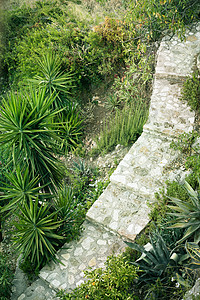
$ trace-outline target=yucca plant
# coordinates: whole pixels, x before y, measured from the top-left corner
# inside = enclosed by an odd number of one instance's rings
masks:
[[[42,58],[38,59],[37,63],[38,65],[38,74],[33,77],[35,78],[28,80],[31,82],[37,87],[41,87],[46,89],[46,93],[50,96],[53,94],[56,95],[52,104],[54,108],[58,108],[65,107],[67,103],[66,99],[67,95],[69,99],[70,91],[70,90],[73,86],[72,87],[73,79],[73,74],[69,73],[70,72],[66,73],[61,72],[61,62],[59,58],[59,57],[52,53],[48,52],[48,53],[42,56]]]
[[[14,245],[19,252],[22,253],[24,260],[29,259],[32,264],[38,269],[44,264],[51,259],[55,259],[55,255],[57,248],[60,242],[65,238],[57,234],[57,228],[61,225],[62,221],[58,221],[56,216],[56,212],[50,213],[48,205],[46,204],[39,205],[37,198],[35,201],[31,200],[23,205],[24,206],[19,205],[20,212],[16,214],[18,221],[14,223],[15,227],[16,227],[14,239]]]
[[[56,110],[52,111],[51,107],[55,97],[46,97],[46,90],[42,89],[36,90],[31,87],[30,92],[20,93],[16,94],[12,92],[8,98],[3,100],[1,109],[0,128],[1,133],[0,138],[0,146],[6,146],[10,151],[12,160],[15,169],[18,164],[22,168],[26,165],[28,166],[31,178],[35,178],[39,175],[41,179],[41,185],[45,185],[48,183],[50,189],[54,189],[54,186],[60,184],[64,175],[64,167],[54,154],[59,150],[55,146],[55,140],[60,139],[52,129],[52,121],[54,117],[59,111]]]
[[[10,183],[4,183],[4,187],[0,188],[4,191],[3,195],[1,195],[0,200],[3,200],[8,202],[8,204],[3,206],[3,207],[0,212],[12,211],[17,209],[19,204],[23,206],[24,204],[29,202],[31,200],[36,200],[38,197],[42,202],[42,200],[50,198],[54,196],[50,194],[41,193],[41,190],[46,186],[42,186],[38,183],[40,183],[39,176],[32,178],[30,176],[28,167],[27,166],[25,170],[20,170],[19,165],[16,169],[16,171],[10,174],[6,174],[7,178]]]
[[[173,205],[168,205],[168,207],[174,211],[168,214],[175,217],[172,222],[174,223],[168,228],[181,228],[185,229],[185,231],[184,236],[177,242],[180,243],[186,240],[191,237],[195,238],[194,239],[194,242],[198,244],[200,240],[200,195],[198,191],[194,191],[192,187],[185,181],[184,186],[188,194],[189,198],[187,202],[173,197],[169,197]],[[200,186],[200,181],[198,178],[198,180]]]

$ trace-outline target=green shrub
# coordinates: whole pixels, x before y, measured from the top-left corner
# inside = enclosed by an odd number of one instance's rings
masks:
[[[105,270],[101,269],[97,269],[93,271],[86,271],[85,273],[87,278],[89,279],[88,282],[82,284],[71,293],[66,295],[63,291],[59,293],[60,299],[64,300],[69,299],[75,299],[79,300],[84,299],[99,300],[106,299],[111,300],[117,299],[121,300],[134,299],[139,299],[134,294],[132,290],[132,285],[134,284],[134,280],[138,277],[137,272],[137,268],[128,264],[120,254],[118,257],[112,256],[107,258],[106,266]]]
[[[186,101],[193,110],[200,112],[200,80],[198,76],[199,74],[200,73],[197,72],[193,73],[192,78],[189,78],[184,82],[182,92],[182,100]]]
[[[11,293],[12,282],[14,274],[10,263],[9,262],[9,258],[0,252],[0,299],[3,300],[10,299]]]

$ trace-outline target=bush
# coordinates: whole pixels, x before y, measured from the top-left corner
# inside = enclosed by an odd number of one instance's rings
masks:
[[[80,300],[84,299],[99,300],[105,299],[112,300],[118,299],[120,300],[135,299],[135,300],[139,298],[133,294],[132,287],[134,281],[137,277],[137,268],[128,264],[120,254],[118,257],[112,256],[107,258],[106,266],[105,270],[101,269],[97,269],[93,271],[86,271],[85,273],[87,278],[89,279],[88,282],[82,284],[71,293],[66,295],[63,291],[59,293],[60,299],[64,300],[69,299]]]

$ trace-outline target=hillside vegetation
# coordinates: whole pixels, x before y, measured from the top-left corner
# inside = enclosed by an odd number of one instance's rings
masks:
[[[0,217],[3,233],[0,237],[3,245],[7,233],[11,238],[11,243],[14,247],[16,256],[22,254],[21,266],[28,274],[33,269],[35,274],[51,259],[56,260],[56,251],[66,242],[78,238],[87,211],[108,184],[102,177],[100,170],[86,163],[87,159],[112,150],[118,144],[128,146],[135,142],[142,132],[144,123],[147,119],[155,60],[155,54],[162,37],[167,34],[172,37],[176,32],[183,40],[186,27],[192,27],[200,18],[200,4],[198,0],[77,0],[71,1],[63,0],[17,1],[11,0],[2,4],[0,23],[1,33],[1,50],[0,55],[1,69],[0,88],[1,112],[0,121],[1,185]],[[156,225],[157,229],[151,224],[139,239],[137,245],[128,244],[133,250],[120,257],[108,258],[106,270],[98,270],[87,275],[91,280],[70,294],[60,293],[61,299],[101,299],[107,295],[109,299],[180,299],[186,290],[193,284],[197,274],[187,269],[189,265],[193,269],[199,265],[199,196],[198,191],[199,157],[197,150],[195,154],[188,151],[188,166],[193,172],[184,188],[175,183],[169,183],[167,195],[157,195],[158,203],[150,216]],[[93,131],[91,119],[93,111],[98,108],[98,97],[92,97],[104,93],[103,104],[106,117],[97,135],[92,137],[96,145],[92,150],[85,147],[88,130]],[[6,254],[3,250],[0,259],[0,298],[9,300],[13,268],[8,265],[5,258]],[[195,87],[190,81],[186,82],[183,95],[190,104],[199,99],[199,76],[194,74]],[[198,133],[193,133],[180,139],[180,144],[174,146],[182,149],[186,143],[196,140]],[[146,253],[143,246],[147,241],[151,242],[153,248],[152,253]],[[134,262],[140,256],[140,252],[144,252],[148,255],[146,261]],[[77,157],[69,166],[65,163],[68,156]],[[172,230],[168,229],[165,222],[173,218]],[[175,261],[171,259],[173,253],[180,258]],[[187,219],[187,209],[191,214],[191,218]],[[169,206],[169,196],[173,204]]]

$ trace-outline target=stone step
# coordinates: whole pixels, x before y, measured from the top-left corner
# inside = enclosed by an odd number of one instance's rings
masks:
[[[149,112],[149,117],[147,122],[144,126],[144,132],[148,132],[161,137],[166,137],[171,140],[173,138],[177,138],[181,134],[185,132],[189,132],[193,130],[195,119],[195,112],[191,110],[187,104],[180,100],[181,94],[182,82],[175,83],[170,79],[159,79],[155,78],[154,82],[153,91],[151,99],[151,104]]]
[[[32,283],[20,296],[14,299],[15,300],[59,300],[58,296],[57,298],[56,295],[56,291],[50,288],[49,287],[42,279],[38,279]]]
[[[117,186],[122,188],[131,190],[137,196],[139,195],[147,200],[153,201],[155,192],[158,192],[163,185],[166,180],[164,174],[168,166],[178,159],[179,153],[170,148],[171,141],[167,139],[162,139],[157,136],[144,132],[137,141],[131,148],[124,158],[120,163],[110,178],[111,183]]]
[[[108,256],[114,253],[117,254],[121,253],[125,248],[126,246],[122,239],[103,228],[91,223],[90,221],[86,220],[83,225],[84,225],[84,230],[81,235],[80,239],[77,241],[73,241],[69,243],[64,245],[57,253],[57,257],[60,261],[60,263],[49,262],[51,263],[45,266],[40,272],[39,276],[52,288],[56,290],[63,289],[67,290],[71,290],[85,281],[83,270],[84,271],[90,268],[94,269],[99,267],[103,267],[106,260]]]
[[[200,22],[194,27],[192,31],[186,30],[186,40],[181,42],[179,38],[175,35],[172,37],[166,36],[162,41],[158,50],[157,57],[156,74],[162,74],[166,76],[170,75],[177,76],[186,76],[193,72],[193,68],[196,62],[195,59],[199,52],[200,30]]]
[[[104,192],[89,210],[87,214],[87,218],[94,223],[100,224],[109,229],[109,231],[113,232],[122,236],[122,238],[126,238],[130,240],[134,240],[137,234],[148,224],[149,220],[148,216],[150,209],[147,205],[148,198],[143,197],[126,188],[121,188],[113,184],[110,184]]]

